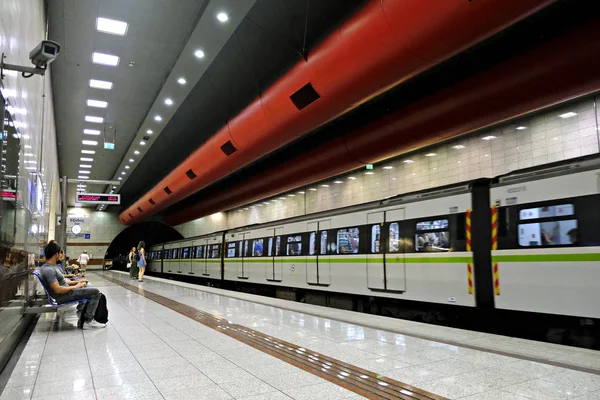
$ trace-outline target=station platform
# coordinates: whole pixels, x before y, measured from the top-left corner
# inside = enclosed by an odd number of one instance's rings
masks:
[[[61,319],[57,314],[45,314],[40,317],[9,379],[0,399],[243,399],[249,400],[307,399],[462,399],[467,400],[600,399],[600,352],[428,325],[233,292],[146,276],[144,282],[130,281],[127,273],[109,272],[89,274],[89,279],[107,295],[110,321],[105,327],[77,330],[75,309],[66,312]]]

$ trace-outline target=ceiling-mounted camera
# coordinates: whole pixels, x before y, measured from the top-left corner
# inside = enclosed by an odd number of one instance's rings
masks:
[[[3,62],[7,55],[3,52],[0,61],[0,79],[4,79],[4,70],[9,70],[21,72],[23,77],[28,78],[35,74],[44,76],[47,68],[47,65],[54,61],[59,54],[61,45],[55,41],[47,40],[43,40],[30,52],[29,57],[31,61],[35,66],[35,68],[15,65]]]

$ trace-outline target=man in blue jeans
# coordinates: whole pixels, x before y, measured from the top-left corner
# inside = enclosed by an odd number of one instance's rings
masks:
[[[50,242],[44,250],[46,261],[40,269],[40,274],[47,287],[50,291],[51,296],[55,299],[58,304],[66,303],[82,299],[88,299],[90,300],[84,312],[82,312],[77,325],[79,328],[83,329],[84,323],[94,324],[93,320],[100,296],[100,291],[96,288],[86,288],[87,280],[75,281],[66,281],[61,271],[56,265],[60,257],[61,249],[59,245],[54,242]]]

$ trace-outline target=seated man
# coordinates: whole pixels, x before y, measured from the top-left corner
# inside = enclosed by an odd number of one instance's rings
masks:
[[[75,281],[67,281],[60,270],[57,266],[57,262],[61,257],[61,248],[56,243],[52,242],[46,246],[44,250],[46,262],[40,269],[40,274],[47,287],[51,292],[51,294],[58,304],[61,304],[82,299],[88,299],[90,300],[84,312],[81,313],[77,326],[83,330],[84,323],[91,324],[93,320],[100,296],[100,291],[96,288],[86,288],[87,280]]]

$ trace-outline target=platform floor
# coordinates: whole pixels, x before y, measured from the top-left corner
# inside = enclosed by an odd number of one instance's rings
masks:
[[[346,390],[344,380],[359,379],[358,375],[375,382],[388,393],[383,398],[436,398],[436,396],[406,390],[393,395],[390,389],[401,383],[413,386],[443,398],[473,400],[579,399],[583,400],[600,399],[600,375],[466,348],[342,322],[233,298],[151,278],[139,284],[118,273],[106,273],[107,280],[94,272],[89,279],[107,295],[110,323],[104,328],[90,328],[83,331],[75,329],[76,317],[74,310],[68,311],[60,321],[56,314],[46,314],[40,318],[16,366],[0,399],[245,399],[249,400],[308,399],[358,399],[360,390]],[[306,360],[350,371],[331,376],[332,369],[321,368],[319,373],[276,354],[279,347],[293,355],[297,353]],[[264,346],[264,342],[272,343],[276,352]],[[369,398],[378,398],[366,389]]]

